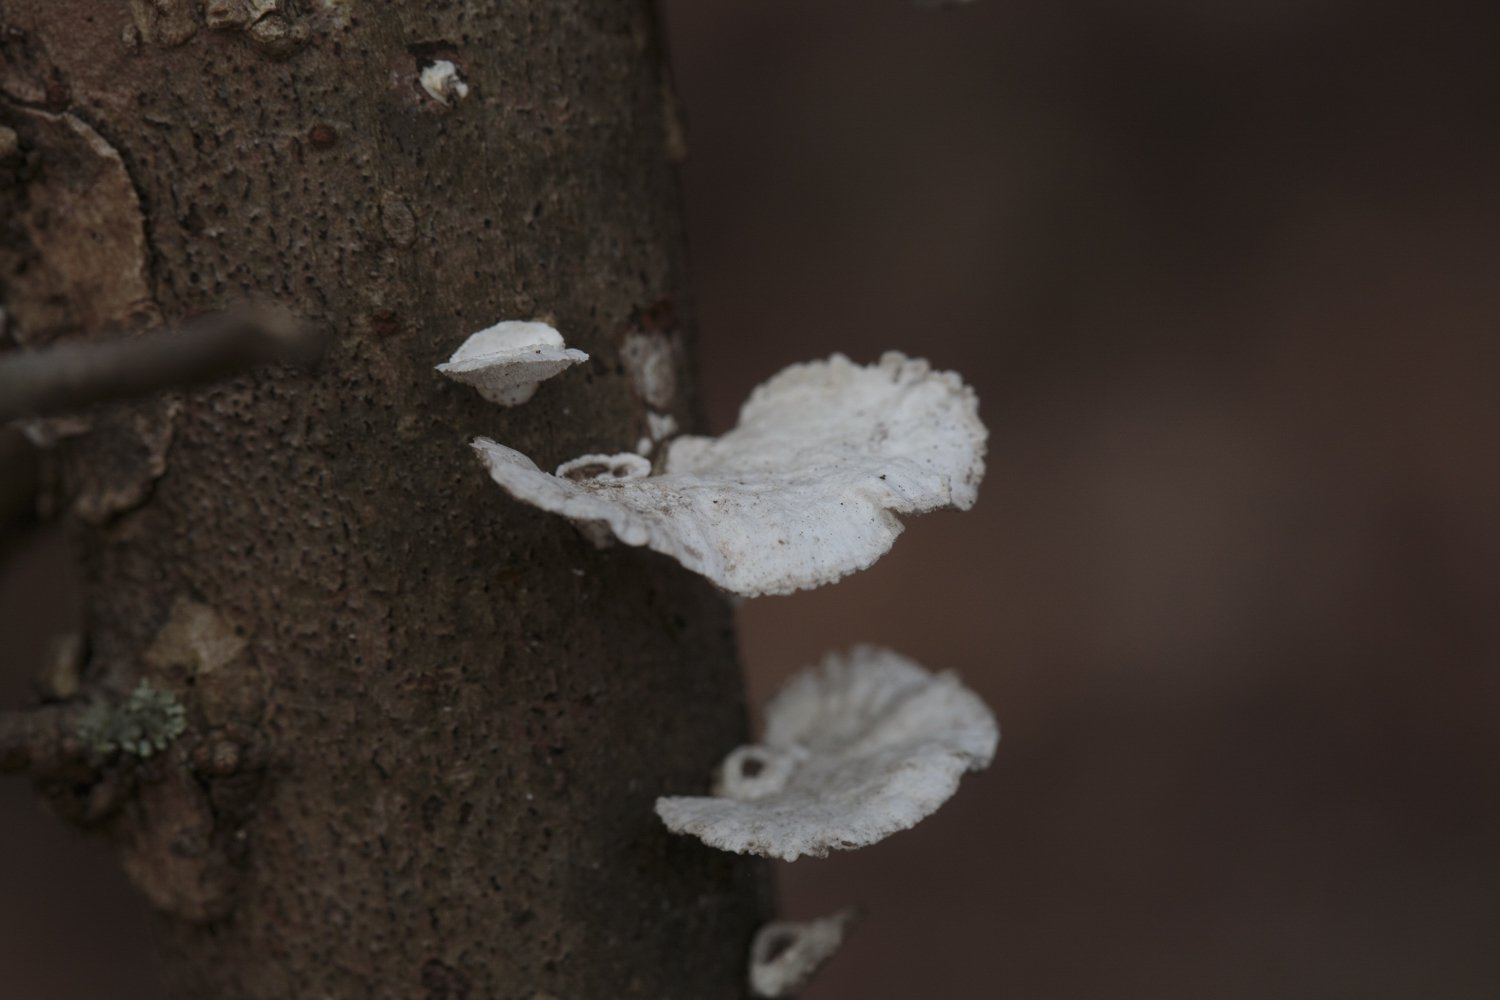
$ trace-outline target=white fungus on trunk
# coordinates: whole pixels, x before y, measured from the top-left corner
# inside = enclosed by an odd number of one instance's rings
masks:
[[[485,399],[503,406],[514,406],[525,402],[533,396],[539,383],[578,363],[588,360],[587,353],[566,347],[560,333],[548,324],[540,322],[505,321],[474,333],[457,349],[447,362],[436,366],[437,371],[475,388]]]
[[[449,60],[437,60],[422,68],[419,74],[419,82],[424,91],[435,100],[451,105],[468,96],[469,88],[455,64]]]
[[[642,456],[649,456],[657,443],[675,434],[679,428],[674,417],[658,413],[654,411],[647,411],[647,421],[649,436],[639,437],[635,451]]]
[[[790,860],[869,845],[916,824],[953,795],[964,772],[986,768],[995,753],[1000,731],[988,707],[950,673],[934,675],[897,653],[873,646],[859,646],[846,655],[830,654],[820,665],[795,675],[767,705],[763,743],[737,748],[720,764],[711,797],[668,796],[657,799],[656,811],[668,827],[723,850]]]
[[[835,953],[858,918],[858,912],[851,907],[829,916],[806,922],[777,921],[767,924],[755,935],[750,952],[749,985],[754,996],[775,1000],[796,995]]]
[[[661,414],[650,410],[647,414],[647,421],[649,433],[653,442],[659,442],[677,433],[678,426],[674,417],[669,414]]]
[[[676,374],[672,341],[661,333],[631,333],[625,337],[620,353],[621,361],[629,374],[637,394],[651,406],[661,409],[670,407],[676,394]]]
[[[985,428],[977,416],[977,398],[955,373],[933,371],[925,361],[890,352],[875,365],[861,366],[842,356],[790,366],[757,388],[741,410],[738,426],[719,438],[680,436],[665,446],[660,474],[619,480],[599,479],[577,482],[546,474],[521,453],[483,437],[473,442],[494,480],[515,498],[575,520],[593,538],[605,530],[626,544],[650,546],[731,592],[745,596],[786,593],[819,586],[871,565],[889,549],[904,527],[896,515],[973,506],[984,471]]]

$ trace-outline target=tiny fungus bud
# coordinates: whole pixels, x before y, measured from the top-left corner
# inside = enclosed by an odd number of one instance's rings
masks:
[[[436,101],[451,105],[468,96],[469,88],[454,63],[448,60],[437,60],[423,68],[419,75],[419,82],[425,92]]]
[[[532,397],[539,383],[578,363],[588,360],[587,353],[566,347],[561,333],[546,323],[505,321],[471,335],[445,363],[436,366],[437,371],[475,388],[485,399],[503,406],[519,405]]]
[[[746,746],[733,751],[720,766],[714,786],[714,794],[742,801],[753,801],[781,791],[787,784],[798,766],[808,755],[802,747],[781,748],[765,746]]]
[[[925,818],[953,795],[964,772],[988,767],[1000,735],[990,709],[951,674],[934,675],[893,651],[863,645],[794,676],[766,707],[766,732],[761,744],[735,749],[719,768],[711,797],[661,797],[655,809],[670,830],[695,836],[718,849],[792,860],[872,844]]]
[[[779,921],[767,924],[756,934],[750,950],[749,983],[753,995],[771,1000],[795,996],[836,952],[858,918],[858,911],[847,908],[829,916],[808,922]]]
[[[641,456],[633,453],[622,453],[611,455],[586,455],[562,464],[556,471],[556,476],[578,482],[617,482],[645,477],[650,474],[652,464]]]

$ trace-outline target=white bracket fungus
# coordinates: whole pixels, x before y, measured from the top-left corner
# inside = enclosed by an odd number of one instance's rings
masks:
[[[692,835],[721,850],[794,860],[801,855],[826,856],[830,850],[863,847],[912,826],[933,812],[956,791],[962,773],[989,765],[1000,734],[990,709],[950,673],[935,675],[889,649],[860,645],[846,656],[828,655],[820,665],[794,676],[766,707],[764,742],[734,750],[719,767],[712,797],[661,797],[655,810],[672,831]]]
[[[474,333],[454,353],[447,362],[436,366],[436,370],[456,380],[472,386],[487,400],[505,406],[519,405],[532,397],[539,383],[578,363],[588,360],[589,355],[576,349],[566,348],[561,334],[547,323],[506,321]]]
[[[892,352],[870,367],[857,365],[844,356],[790,366],[757,388],[741,410],[738,426],[720,438],[678,436],[665,447],[661,475],[577,482],[548,475],[522,454],[483,437],[473,441],[495,482],[518,499],[572,519],[595,538],[604,530],[628,545],[646,545],[739,595],[782,594],[826,584],[875,563],[904,529],[896,514],[973,506],[984,471],[985,428],[978,418],[976,397],[955,372],[934,372],[926,362]]]
[[[452,106],[469,94],[469,88],[453,62],[449,60],[437,60],[421,69],[419,76],[419,82],[425,92],[435,100]]]
[[[771,1000],[793,996],[803,988],[839,948],[858,917],[856,909],[848,908],[826,917],[807,922],[780,921],[767,924],[755,935],[750,952],[749,984],[753,994]]]

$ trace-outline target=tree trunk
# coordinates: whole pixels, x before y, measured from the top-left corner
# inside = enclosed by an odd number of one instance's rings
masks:
[[[83,688],[127,693],[143,677],[184,704],[188,731],[161,754],[106,763],[96,784],[51,789],[63,809],[98,819],[158,911],[170,991],[180,997],[727,998],[742,995],[747,944],[769,905],[763,867],[666,834],[651,811],[655,795],[701,789],[720,755],[744,737],[744,710],[727,603],[701,580],[643,549],[595,549],[565,522],[513,503],[489,482],[466,441],[485,433],[549,464],[590,451],[628,451],[645,432],[645,408],[620,357],[627,334],[655,337],[679,368],[671,411],[690,426],[696,410],[685,366],[682,235],[671,157],[679,141],[650,5],[637,0],[401,4],[257,0],[0,3],[0,123],[14,133],[0,155],[4,295],[13,337],[28,346],[169,322],[243,298],[271,298],[333,331],[333,346],[313,373],[276,369],[184,394],[100,410],[58,449],[62,501],[77,518],[89,596]],[[431,370],[471,331],[499,319],[546,317],[593,360],[543,385],[530,404],[502,410]],[[468,89],[424,90],[419,72],[439,60],[452,61]]]

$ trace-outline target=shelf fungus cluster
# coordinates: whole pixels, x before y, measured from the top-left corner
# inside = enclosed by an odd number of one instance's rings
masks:
[[[514,406],[527,402],[534,394],[539,384],[571,366],[589,360],[586,353],[566,346],[560,333],[548,324],[540,322],[504,321],[474,333],[446,361],[435,368],[449,377],[474,387],[485,400],[504,406]]]
[[[904,529],[898,515],[973,506],[983,474],[986,436],[973,391],[955,373],[935,371],[924,361],[893,352],[864,367],[841,355],[788,367],[757,388],[741,409],[737,426],[721,437],[677,436],[675,422],[655,411],[636,452],[582,455],[547,473],[522,453],[482,436],[472,442],[493,480],[516,499],[567,518],[595,543],[650,547],[736,595],[784,594],[830,583],[878,561]],[[763,740],[731,751],[714,776],[711,795],[663,795],[654,808],[666,827],[718,849],[787,860],[867,846],[918,823],[954,794],[964,773],[988,766],[998,745],[999,727],[985,703],[950,673],[935,674],[887,648],[857,646],[793,677],[766,707]],[[525,401],[540,380],[587,356],[565,348],[555,329],[536,323],[503,323],[475,335],[439,370],[477,387],[488,399],[507,405]],[[838,948],[854,919],[852,910],[807,923],[771,922],[755,937],[749,958],[749,985],[755,996],[792,996]]]
[[[978,417],[975,393],[954,373],[934,372],[925,361],[890,352],[875,365],[860,366],[842,356],[790,366],[756,389],[742,409],[737,427],[720,437],[678,436],[664,446],[656,474],[585,478],[544,472],[522,453],[483,437],[473,443],[495,482],[517,499],[571,519],[596,540],[612,538],[666,554],[726,590],[744,596],[788,593],[829,583],[874,564],[904,529],[897,515],[973,506],[984,470],[985,429]]]
[[[964,773],[988,766],[1000,739],[997,723],[984,702],[949,673],[934,675],[898,653],[872,646],[859,646],[794,676],[766,706],[763,742],[732,750],[715,774],[711,796],[665,796],[657,799],[656,812],[671,831],[694,836],[714,848],[787,860],[867,846],[918,823],[954,794]],[[763,927],[751,945],[748,983],[754,995],[770,998],[794,996],[840,946],[854,920],[854,911],[848,910],[808,923],[774,922]]]

